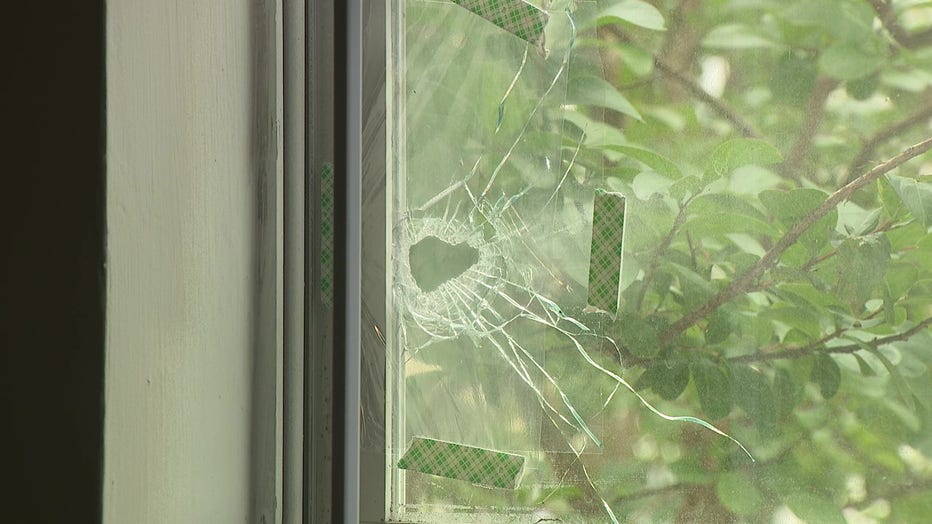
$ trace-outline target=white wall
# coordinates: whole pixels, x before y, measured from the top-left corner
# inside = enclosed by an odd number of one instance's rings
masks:
[[[274,522],[276,427],[274,383],[278,334],[276,320],[276,185],[277,115],[275,103],[274,3],[260,0],[110,0],[107,4],[107,218],[108,230],[104,512],[105,524]]]

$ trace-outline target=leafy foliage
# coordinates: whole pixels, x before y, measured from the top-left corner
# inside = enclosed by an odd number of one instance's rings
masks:
[[[680,441],[686,454],[700,454],[717,477],[714,499],[736,519],[764,519],[782,506],[811,522],[843,521],[840,507],[854,515],[878,500],[890,501],[897,512],[912,511],[912,518],[929,517],[915,503],[898,501],[894,486],[910,486],[903,494],[929,489],[930,476],[906,465],[901,449],[914,449],[926,465],[932,453],[932,418],[903,377],[904,355],[928,361],[927,350],[906,341],[927,339],[931,313],[928,287],[916,284],[932,277],[932,259],[914,252],[927,244],[932,187],[921,175],[928,172],[919,159],[906,163],[814,221],[810,214],[843,184],[864,175],[871,167],[929,136],[928,119],[909,120],[932,104],[928,82],[901,82],[905,78],[929,78],[931,49],[904,47],[894,39],[895,30],[864,0],[832,0],[823,2],[705,2],[700,9],[687,2],[654,2],[666,19],[664,35],[616,25],[603,32],[603,44],[615,49],[611,81],[645,117],[644,122],[619,119],[627,147],[651,150],[674,163],[683,175],[658,192],[671,214],[680,210],[687,219],[677,228],[656,230],[643,244],[652,247],[633,254],[648,270],[632,283],[621,323],[639,327],[645,318],[665,317],[670,325],[691,311],[703,313],[664,347],[650,352],[637,340],[630,346],[638,366],[647,368],[640,381],[660,397],[703,412],[712,420],[733,420],[764,457],[761,462],[781,466],[780,481],[767,480],[759,465],[747,478],[726,455]],[[802,222],[808,222],[804,232],[739,293],[720,305],[713,298],[723,282],[746,273],[781,237]],[[612,160],[619,185],[635,188],[651,167],[629,156]],[[908,427],[883,424],[855,406],[866,402],[915,423]],[[624,54],[633,44],[661,65],[647,72],[627,64]],[[729,65],[717,73],[724,86],[721,96],[708,96],[709,76],[698,74],[717,60]],[[929,9],[896,2],[898,24]],[[928,364],[911,366],[912,384],[930,385]],[[845,487],[854,477],[869,487],[853,496]],[[818,486],[817,494],[781,489],[792,484]],[[689,515],[696,495],[682,498],[680,515]],[[807,462],[821,467],[807,472]]]
[[[921,38],[932,30],[932,5],[904,0],[717,0],[704,2],[605,0],[594,18],[577,22],[599,38],[579,39],[578,47],[600,52],[603,75],[570,77],[566,98],[574,106],[562,139],[565,167],[582,189],[606,188],[625,193],[630,202],[625,258],[636,270],[625,278],[622,308],[611,329],[624,351],[614,367],[639,377],[635,387],[658,404],[678,413],[702,414],[750,446],[758,461],[750,464],[728,442],[641,415],[629,399],[609,404],[603,416],[606,432],[633,444],[584,462],[594,477],[616,479],[607,502],[624,521],[711,519],[771,522],[775,514],[788,511],[809,522],[845,522],[845,518],[910,521],[932,519],[932,333],[932,183],[926,178],[932,166],[921,150],[867,180],[870,170],[929,137],[932,112],[932,39]],[[567,484],[545,493],[519,491],[519,501],[562,515],[598,513],[584,487]],[[869,181],[820,215],[816,213],[840,188],[856,179]],[[777,253],[774,247],[803,225],[802,231]],[[515,187],[526,187],[527,176],[512,172]]]

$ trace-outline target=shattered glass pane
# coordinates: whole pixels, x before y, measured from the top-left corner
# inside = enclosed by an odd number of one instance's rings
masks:
[[[388,348],[390,424],[389,453],[392,471],[392,517],[445,522],[487,519],[545,519],[555,515],[547,503],[563,492],[574,492],[575,506],[569,514],[615,520],[609,504],[617,487],[655,473],[622,468],[630,446],[615,445],[633,435],[607,431],[606,408],[613,403],[611,428],[641,424],[640,414],[654,409],[619,376],[622,355],[611,328],[614,312],[587,305],[595,187],[603,186],[603,156],[587,154],[582,145],[604,142],[606,133],[618,132],[602,123],[600,110],[576,111],[576,104],[618,108],[598,95],[603,75],[597,46],[580,44],[595,37],[596,3],[568,2],[549,4],[543,40],[532,43],[453,2],[403,1],[403,45],[393,42],[396,91],[392,99],[396,121],[390,177],[390,294]],[[517,490],[494,490],[454,478],[399,470],[397,465],[414,437],[518,454],[526,458]],[[633,220],[625,233],[636,248],[643,221]],[[621,289],[631,282],[639,269],[635,263],[623,267]]]
[[[928,521],[932,471],[932,403],[927,380],[932,369],[932,206],[929,63],[932,23],[926,2],[805,2],[586,0],[388,0],[390,10],[385,113],[372,112],[365,129],[388,138],[387,174],[376,168],[364,189],[365,290],[364,330],[363,452],[376,457],[363,471],[371,493],[386,493],[389,522],[759,522]]]

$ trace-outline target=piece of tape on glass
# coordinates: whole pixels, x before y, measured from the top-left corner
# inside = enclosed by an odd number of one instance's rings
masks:
[[[329,307],[333,307],[333,278],[334,250],[334,166],[330,163],[325,163],[322,167],[320,177],[320,273],[321,299],[324,305]]]
[[[414,437],[410,446],[398,463],[398,468],[416,471],[428,474],[465,481],[482,486],[506,489],[514,489],[517,485],[518,479],[525,461],[525,456],[422,437]]]
[[[596,190],[594,199],[587,304],[616,316],[619,307],[625,214],[625,199],[622,194]]]
[[[452,0],[457,4],[524,40],[536,45],[541,41],[548,17],[546,12],[523,0]]]

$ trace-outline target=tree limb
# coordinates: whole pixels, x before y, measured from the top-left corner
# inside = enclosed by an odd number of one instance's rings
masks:
[[[798,352],[802,356],[820,349],[824,349],[824,344],[839,337],[854,327],[837,327],[834,331],[824,336],[818,340],[800,347],[785,348],[779,353],[784,354],[791,352]],[[777,344],[754,354],[731,357],[727,360],[738,362],[753,362],[763,360],[770,360],[765,356],[771,354],[771,350],[781,346]],[[865,320],[874,318],[882,312],[882,308],[865,317]]]
[[[853,353],[864,348],[862,345],[856,344],[826,348],[820,348],[820,343],[814,343],[799,349],[792,349],[769,353],[760,353],[730,358],[729,361],[744,363],[783,359],[796,359],[817,353],[832,353],[836,354]],[[932,318],[927,318],[912,328],[904,332],[874,339],[865,344],[875,349],[890,343],[907,340],[914,335],[932,324]]]
[[[847,170],[846,181],[852,180],[856,177],[858,172],[864,169],[870,161],[878,146],[904,132],[916,125],[920,124],[932,118],[932,100],[928,100],[918,111],[897,122],[891,124],[878,131],[864,142],[859,152],[849,165]]]
[[[654,277],[659,265],[660,257],[664,255],[669,248],[673,239],[679,231],[686,219],[685,211],[688,205],[696,195],[694,194],[687,199],[684,203],[680,204],[678,213],[669,232],[663,239],[651,257],[642,282],[642,286],[638,294],[635,305],[635,311],[640,311],[649,286]]]
[[[863,509],[874,503],[879,499],[893,500],[904,497],[932,490],[932,482],[924,479],[912,478],[906,484],[881,486],[879,489],[872,489],[864,501],[857,506],[859,509]]]
[[[803,271],[808,271],[823,262],[837,255],[837,248],[834,248],[821,255],[813,257],[799,268]],[[894,223],[890,221],[884,221],[867,234],[872,235],[890,230],[894,225]]]
[[[780,166],[782,173],[798,182],[803,178],[799,172],[812,147],[813,141],[822,123],[825,112],[825,106],[830,94],[838,86],[839,81],[826,77],[820,77],[817,82],[809,99],[804,121],[796,140],[787,156],[786,161]]]
[[[781,255],[791,246],[814,224],[856,191],[909,160],[932,149],[932,137],[908,148],[898,155],[876,166],[866,173],[832,193],[824,202],[799,221],[774,244],[756,264],[752,266],[740,276],[731,281],[727,287],[703,304],[685,315],[671,326],[661,337],[660,342],[662,346],[667,346],[679,335],[724,304],[750,289],[759,277],[776,265]]]
[[[722,101],[710,95],[697,83],[674,69],[658,57],[654,57],[654,67],[665,76],[681,85],[695,98],[709,105],[712,110],[730,123],[745,137],[762,139],[763,135],[751,124],[745,120],[740,114]]]
[[[702,24],[698,23],[701,16],[704,0],[676,0],[675,4],[670,10],[666,21],[668,28],[665,35],[663,44],[658,55],[663,57],[665,65],[671,70],[682,73],[690,70],[698,56],[698,52],[704,33]],[[672,102],[679,102],[690,96],[686,89],[681,85],[675,84],[663,85],[663,90]]]
[[[908,32],[901,26],[891,5],[887,0],[868,0],[886,30],[898,44],[907,49],[913,49],[932,44],[932,28],[913,33]]]

